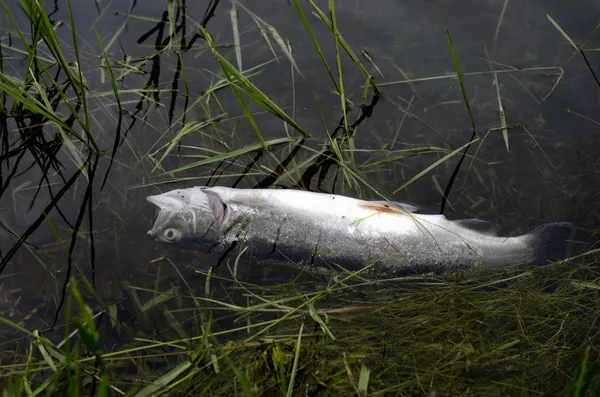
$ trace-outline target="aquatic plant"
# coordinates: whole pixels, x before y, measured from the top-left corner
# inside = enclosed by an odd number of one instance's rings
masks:
[[[77,13],[77,4],[23,0],[17,3],[1,1],[3,24],[0,33],[0,201],[3,206],[0,281],[1,388],[6,395],[337,395],[590,395],[598,392],[598,248],[598,152],[593,109],[582,95],[579,106],[567,114],[590,128],[578,143],[557,137],[537,105],[566,96],[564,87],[576,87],[582,74],[600,87],[594,71],[596,26],[586,38],[573,39],[553,14],[543,17],[560,42],[556,63],[543,63],[545,47],[532,35],[507,47],[500,44],[509,1],[503,3],[485,59],[475,66],[463,39],[448,28],[435,32],[445,48],[435,59],[446,73],[431,76],[421,62],[397,57],[417,45],[407,37],[396,37],[387,54],[360,47],[361,40],[340,28],[345,18],[334,1],[292,0],[288,8],[303,36],[292,35],[248,2],[211,0],[202,11],[183,0],[166,2],[160,17],[135,0],[125,9],[94,2],[99,16],[88,26]],[[152,221],[152,209],[144,204],[144,196],[176,184],[226,184],[230,186],[302,188],[373,198],[404,198],[423,205],[428,210],[479,217],[517,229],[549,219],[577,218],[581,229],[573,259],[544,268],[529,269],[509,268],[493,273],[456,273],[453,278],[419,277],[384,280],[369,278],[362,272],[325,274],[309,268],[236,259],[216,265],[219,258],[158,248],[145,234]],[[521,53],[522,65],[506,64],[504,51]],[[309,64],[296,54],[301,46],[314,57]],[[110,14],[120,23],[103,28]],[[519,89],[528,99],[521,101],[513,93]],[[146,30],[131,43],[140,25]]]

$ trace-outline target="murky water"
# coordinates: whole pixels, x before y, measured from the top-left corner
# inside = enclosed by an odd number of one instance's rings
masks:
[[[337,0],[336,4],[338,29],[382,88],[384,95],[354,134],[355,166],[369,182],[393,199],[415,202],[432,211],[439,211],[441,198],[436,182],[444,189],[459,157],[455,157],[395,195],[395,190],[444,154],[427,154],[389,162],[369,168],[368,164],[397,155],[399,150],[427,146],[455,149],[468,142],[472,131],[458,80],[443,77],[455,72],[445,29],[450,31],[460,61],[475,121],[484,141],[471,149],[456,181],[445,215],[456,218],[476,216],[522,232],[542,222],[569,220],[581,225],[580,241],[593,242],[599,225],[598,184],[600,121],[598,114],[598,86],[586,63],[550,21],[547,14],[580,46],[597,25],[600,3],[585,1],[471,1],[467,2],[425,1],[418,2]],[[76,266],[95,282],[97,297],[106,305],[117,305],[121,325],[115,329],[106,318],[102,328],[106,338],[116,345],[161,328],[163,319],[142,316],[134,310],[135,293],[143,303],[151,298],[155,289],[162,291],[182,284],[172,265],[158,257],[169,256],[199,295],[203,293],[204,279],[194,274],[196,269],[208,270],[219,258],[157,245],[145,234],[153,222],[154,208],[144,200],[147,195],[177,187],[210,184],[251,187],[267,177],[278,163],[269,155],[252,164],[255,153],[169,175],[154,167],[165,151],[160,149],[188,122],[205,120],[207,116],[196,99],[221,79],[221,72],[202,38],[193,38],[210,2],[188,4],[185,27],[181,15],[173,15],[181,29],[170,46],[161,46],[170,34],[164,2],[98,2],[98,9],[83,0],[72,2],[83,72],[90,86],[89,100],[90,130],[104,154],[98,162],[89,206],[84,200],[89,182],[81,175],[26,241],[30,244],[21,246],[0,274],[0,314],[31,329],[46,329],[53,324],[67,273],[77,274]],[[311,135],[294,159],[300,164],[317,151],[341,120],[340,99],[292,4],[282,1],[242,1],[244,7],[274,27],[291,46],[301,77],[273,41],[277,61],[247,10],[237,6],[244,69],[260,66],[251,80]],[[4,256],[35,221],[77,169],[64,145],[58,153],[64,180],[52,172],[45,181],[38,165],[26,169],[35,159],[28,151],[18,165],[15,158],[1,165],[4,187],[0,201],[4,229],[0,246]],[[217,136],[234,149],[259,142],[233,93],[226,87],[218,91],[219,105],[211,101],[211,116],[220,118],[213,126],[185,137],[180,148],[161,160],[161,168],[167,172],[200,159],[184,156],[226,151]],[[236,66],[229,2],[220,2],[206,25],[222,53]],[[11,78],[25,75],[26,57],[7,46],[22,47],[13,29],[9,37],[2,17],[3,71]],[[347,98],[356,106],[360,105],[365,78],[343,53],[343,79]],[[251,106],[265,140],[299,135],[280,120]],[[57,29],[66,56],[74,60],[67,6],[61,2],[46,5],[53,21],[65,23]],[[335,43],[324,25],[305,8],[321,49],[335,73]],[[94,30],[96,28],[116,72],[124,111],[120,119]],[[287,268],[280,272],[245,261],[245,278],[269,284],[290,276]],[[367,189],[359,191],[341,182],[334,166],[321,185],[324,190],[370,197]],[[509,152],[501,134],[495,76],[509,126],[524,126],[509,129]],[[1,324],[2,349],[11,350],[23,335]],[[587,58],[592,69],[598,72],[600,38],[593,37],[588,44]],[[122,140],[102,189],[117,130]],[[7,2],[24,32],[30,31],[15,2]],[[15,119],[7,117],[9,142],[18,142]],[[178,67],[177,44],[184,36],[189,49],[182,53],[182,67]],[[277,182],[288,187],[298,180],[299,174],[290,173]],[[281,162],[293,148],[287,145],[272,152]],[[43,128],[49,140],[57,131],[49,122]],[[82,210],[81,225],[76,236],[71,233]],[[368,52],[378,70],[360,53]],[[357,119],[361,109],[355,107],[351,120]],[[68,261],[72,238],[77,242]],[[317,175],[310,187],[317,190]],[[319,280],[319,276],[305,276],[307,280]],[[14,100],[7,98],[6,110]],[[319,1],[324,11],[328,2]],[[31,205],[40,183],[42,187]]]

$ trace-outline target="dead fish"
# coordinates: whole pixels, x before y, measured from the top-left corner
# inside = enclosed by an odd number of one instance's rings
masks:
[[[369,201],[338,195],[286,189],[242,189],[223,187],[190,187],[147,197],[148,201],[160,208],[153,228],[147,233],[160,242],[183,248],[235,256],[245,248],[243,254],[257,259],[268,259],[299,262],[308,265],[340,267],[354,272],[370,264],[377,274],[397,275],[402,274],[445,273],[462,269],[483,268],[496,269],[509,264],[545,264],[569,257],[574,228],[571,222],[547,223],[526,234],[510,237],[499,237],[500,226],[479,219],[450,220],[440,214],[419,214],[418,208],[409,204],[383,201]]]

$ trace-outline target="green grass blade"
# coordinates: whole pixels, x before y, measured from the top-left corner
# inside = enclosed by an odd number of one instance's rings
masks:
[[[90,136],[89,131],[90,130],[89,123],[89,115],[87,97],[86,93],[88,88],[85,79],[81,70],[81,63],[78,44],[76,26],[74,20],[73,12],[71,4],[71,0],[68,0],[68,9],[70,25],[72,35],[73,49],[76,58],[76,62],[78,77],[72,79],[73,84],[79,83],[79,90],[75,90],[82,104],[83,110],[83,116],[84,116],[82,128],[86,131],[87,135]],[[74,72],[73,68],[69,68],[71,72]]]
[[[322,10],[315,4],[314,0],[307,0],[312,7],[315,12],[320,19],[333,34],[338,35],[339,42],[355,64],[363,74],[368,77],[371,86],[377,95],[383,95],[383,94],[378,86],[375,82],[373,75],[366,69],[358,57],[347,43],[343,37],[334,29],[332,23]]]
[[[271,25],[267,23],[267,29],[273,38],[290,62],[292,66],[301,77],[304,78],[304,76],[297,65],[290,50],[276,29]]]
[[[146,397],[154,395],[159,391],[167,387],[183,374],[189,370],[193,364],[189,361],[181,363],[174,368],[163,375],[156,379],[151,382],[141,390],[134,395],[136,397]]]
[[[589,387],[594,376],[599,372],[600,366],[598,363],[589,363],[589,355],[590,347],[588,346],[583,353],[578,366],[577,373],[575,379],[574,384],[568,395],[570,397],[583,397],[587,395],[586,392]]]
[[[450,33],[448,29],[446,29],[446,32],[451,54],[457,75],[460,85],[463,97],[467,110],[472,127],[475,132],[477,131],[473,114],[471,108],[467,93],[466,86],[465,87],[462,71],[460,65]]]
[[[497,23],[495,31],[493,40],[494,44],[494,51],[495,49],[495,43],[496,43],[499,36],[499,32],[504,19],[505,14],[508,4],[509,0],[504,0],[503,6]]]
[[[304,78],[293,57],[291,52],[279,33],[272,25],[268,23],[246,8],[243,4],[236,0],[233,0],[232,3],[236,4],[245,10],[252,18],[259,28],[264,39],[274,55],[276,55],[270,41],[267,36],[265,30],[269,33],[283,52],[288,59],[293,68],[297,71],[300,76]],[[241,71],[243,69],[237,68]]]
[[[337,31],[337,24],[335,11],[334,0],[329,0],[329,9],[334,40],[335,46],[336,63],[338,74],[338,87],[341,105],[342,114],[343,116],[344,130],[348,135],[348,125],[346,103],[342,73],[342,69],[340,56],[339,49],[339,38],[340,36]]]
[[[318,323],[323,331],[328,335],[331,340],[336,340],[336,339],[332,332],[325,322],[321,317],[316,309],[312,303],[308,305],[308,307],[310,316]]]
[[[89,181],[89,177],[86,169],[84,166],[84,161],[80,153],[75,146],[68,135],[63,129],[64,124],[62,121],[59,123],[54,124],[58,130],[60,135],[62,136],[63,142],[66,146],[71,154],[74,163],[81,171],[85,178]],[[49,99],[46,94],[46,90],[40,85],[33,73],[31,73],[32,77],[32,83],[38,94],[42,99],[44,103],[46,109],[51,110],[52,106]],[[57,115],[54,117],[58,119]]]
[[[70,135],[72,135],[92,149],[80,135],[79,135],[68,126],[55,114],[50,105],[44,90],[37,82],[37,90],[45,99],[45,103],[40,102],[30,94],[22,89],[22,87],[18,87],[16,83],[6,75],[0,72],[0,90],[4,91],[12,98],[20,103],[31,112],[40,114],[52,121],[55,125],[60,126],[68,131]],[[27,75],[33,76],[34,72]],[[32,82],[31,84],[36,84]]]
[[[307,33],[308,33],[312,43],[316,50],[330,77],[332,81],[335,86],[335,90],[339,92],[338,84],[331,69],[328,64],[315,36],[309,23],[299,3],[299,0],[293,0],[294,5]]]
[[[254,132],[256,136],[259,140],[264,150],[268,149],[267,145],[263,138],[259,128],[255,121],[251,111],[242,97],[239,92],[238,86],[237,88],[233,83],[231,86],[233,92],[241,106],[246,117],[250,123]],[[229,74],[224,71],[227,77],[230,78]]]
[[[152,174],[158,168],[160,168],[161,163],[165,158],[185,136],[191,133],[198,131],[207,126],[211,125],[211,121],[204,121],[202,122],[190,122],[184,125],[174,138],[170,141],[167,148],[155,165],[151,172]]]
[[[210,157],[197,162],[192,163],[160,174],[160,176],[171,173],[175,173],[179,172],[200,166],[233,158],[245,154],[259,150],[264,148],[263,143],[250,145],[215,156]],[[284,137],[286,138],[281,138],[265,141],[267,148],[287,143],[292,143],[297,142],[298,139],[293,137]]]
[[[38,331],[34,331],[32,335],[34,338],[34,342],[44,359],[44,360],[52,370],[54,373],[58,372],[57,368],[49,353],[48,352],[45,347],[39,340],[40,339]]]
[[[80,338],[87,350],[95,356],[95,362],[100,373],[99,375],[101,380],[97,393],[98,396],[103,396],[107,395],[109,387],[109,375],[103,358],[99,340],[99,335],[96,329],[91,309],[85,302],[77,286],[77,282],[73,278],[69,281],[71,288],[71,292],[75,300],[77,306],[82,316],[82,321],[77,322],[77,327],[79,331]]]
[[[462,150],[467,147],[479,140],[479,138],[476,138],[471,141],[449,153],[449,154],[443,157],[424,169],[400,187],[393,192],[393,195],[399,191],[404,189],[417,180],[428,173],[435,168],[450,158],[457,154]]]
[[[580,48],[582,51],[587,48],[587,46],[592,39],[600,28],[600,23],[599,23],[590,34],[583,43]]]
[[[303,331],[304,323],[302,323],[300,327],[296,344],[295,349],[295,355],[291,374],[287,392],[285,397],[292,397],[296,378],[297,374],[301,348],[301,342]]]
[[[272,114],[288,123],[292,127],[302,134],[305,138],[310,135],[292,119],[276,104],[269,98],[239,71],[228,61],[217,52],[213,41],[209,34],[202,26],[198,26],[198,27],[204,35],[213,52],[213,55],[225,73],[233,76],[241,83],[246,86],[247,90],[242,92],[257,104]]]
[[[507,151],[509,151],[509,147],[508,132],[506,118],[501,98],[500,93],[500,89],[497,74],[494,74],[494,82],[496,89],[497,98],[499,110],[500,121],[501,125],[501,129],[505,144]]]
[[[240,71],[244,70],[243,69],[242,64],[242,59],[240,42],[240,38],[238,24],[238,14],[236,8],[236,3],[232,1],[232,6],[230,10],[230,17],[232,25],[234,44],[235,53],[237,62],[237,66]]]
[[[579,48],[570,37],[560,26],[549,14],[545,14],[547,18],[558,31],[571,45],[573,47],[575,51],[579,52],[580,50]]]
[[[361,370],[359,375],[358,386],[358,391],[361,397],[362,396],[367,396],[368,387],[370,374],[370,370],[367,366],[363,364],[361,367]]]
[[[141,307],[141,312],[145,312],[149,310],[155,306],[168,301],[176,296],[178,290],[177,286],[167,291],[159,294],[158,294],[147,302]]]

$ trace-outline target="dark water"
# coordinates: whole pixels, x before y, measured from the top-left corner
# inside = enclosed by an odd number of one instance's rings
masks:
[[[355,166],[366,180],[391,199],[412,201],[431,211],[440,211],[441,196],[432,178],[444,189],[457,163],[458,155],[403,190],[391,193],[444,154],[426,154],[369,168],[365,165],[399,154],[398,150],[426,146],[455,149],[469,141],[472,129],[457,79],[435,78],[455,72],[445,29],[449,29],[458,55],[476,125],[482,136],[500,125],[493,70],[502,71],[497,77],[508,124],[519,127],[509,129],[509,152],[499,131],[490,132],[482,144],[473,145],[457,177],[445,213],[452,218],[476,216],[523,232],[543,222],[567,220],[581,225],[579,250],[591,248],[600,220],[598,201],[600,140],[599,87],[585,61],[549,21],[548,14],[581,46],[599,22],[600,3],[585,1],[508,1],[499,27],[504,1],[338,1],[335,5],[339,31],[380,85],[385,96],[374,106],[372,116],[361,123],[354,136]],[[57,205],[72,226],[84,210],[69,262],[72,229],[54,208],[13,257],[0,274],[0,314],[30,329],[48,329],[59,312],[66,273],[77,274],[76,266],[95,283],[97,296],[104,305],[117,305],[121,328],[112,327],[106,317],[100,327],[112,347],[168,327],[160,316],[152,314],[142,320],[135,310],[131,286],[148,290],[135,292],[143,303],[154,297],[153,290],[164,291],[182,283],[171,265],[160,257],[169,256],[199,295],[204,293],[204,279],[195,275],[195,269],[209,269],[219,258],[158,246],[145,234],[153,222],[154,208],[145,202],[145,196],[178,187],[212,184],[250,188],[265,178],[278,162],[266,154],[254,165],[255,152],[221,164],[215,163],[164,177],[153,167],[165,149],[153,154],[177,134],[184,122],[205,120],[206,113],[196,101],[222,74],[202,38],[193,38],[210,2],[188,3],[186,24],[179,30],[170,48],[161,46],[170,35],[163,1],[98,3],[99,11],[88,1],[73,1],[72,5],[81,57],[80,64],[90,87],[90,129],[104,153],[100,158],[92,186],[91,205],[82,206],[89,182],[81,175]],[[340,122],[340,99],[292,4],[282,0],[242,2],[249,10],[273,26],[289,42],[302,77],[291,72],[291,65],[273,41],[279,61],[275,61],[249,13],[238,7],[244,70],[267,62],[251,80],[312,135],[294,157],[301,164],[317,151]],[[25,170],[34,159],[29,152],[18,165],[1,163],[4,187],[0,199],[2,224],[19,236],[26,232],[76,169],[65,145],[58,152],[65,181],[52,171],[32,203],[43,173],[37,165]],[[232,150],[258,142],[233,93],[226,88],[217,92],[227,116],[212,127],[186,137],[181,148],[161,161],[165,171],[197,161],[183,154],[210,154],[192,147],[226,151],[214,137],[220,133]],[[206,25],[224,56],[236,65],[228,2],[220,2]],[[91,24],[99,34],[110,58],[138,69],[118,81],[124,112],[120,120],[110,84],[100,63],[100,49]],[[28,60],[7,45],[21,46],[13,28],[10,37],[2,24],[3,71],[7,76],[22,78]],[[358,107],[366,79],[343,53],[343,78],[347,97]],[[74,59],[67,6],[61,2],[45,4],[52,20],[65,22],[57,31],[68,59]],[[299,134],[271,115],[260,112],[255,118],[265,140]],[[335,69],[335,44],[328,30],[304,7],[328,63]],[[325,190],[372,198],[370,190],[349,187],[333,168],[320,186]],[[247,279],[271,283],[287,276],[252,263],[243,263]],[[15,349],[22,335],[1,324],[2,349]],[[586,54],[590,67],[598,74],[600,38],[591,38]],[[4,255],[16,244],[15,235],[3,230],[0,246]],[[122,137],[105,185],[101,190],[117,131]],[[7,3],[24,31],[29,32],[28,22],[13,1]],[[7,121],[9,141],[18,143],[15,120],[9,115]],[[183,68],[179,67],[176,51],[184,35],[188,51],[182,52]],[[278,180],[279,185],[293,186],[299,175],[291,173]],[[289,145],[272,152],[281,161],[293,150]],[[48,122],[42,127],[49,140],[58,130]],[[212,99],[209,107],[213,117],[223,112]],[[360,52],[369,52],[381,75]],[[318,189],[318,174],[311,181],[310,189]],[[139,94],[148,89],[162,90],[158,93]],[[120,75],[124,69],[115,63],[115,73]],[[351,122],[361,113],[354,107]],[[320,1],[319,6],[326,11],[328,2]],[[9,109],[13,102],[9,97],[4,108]],[[406,79],[424,79],[409,84]]]

